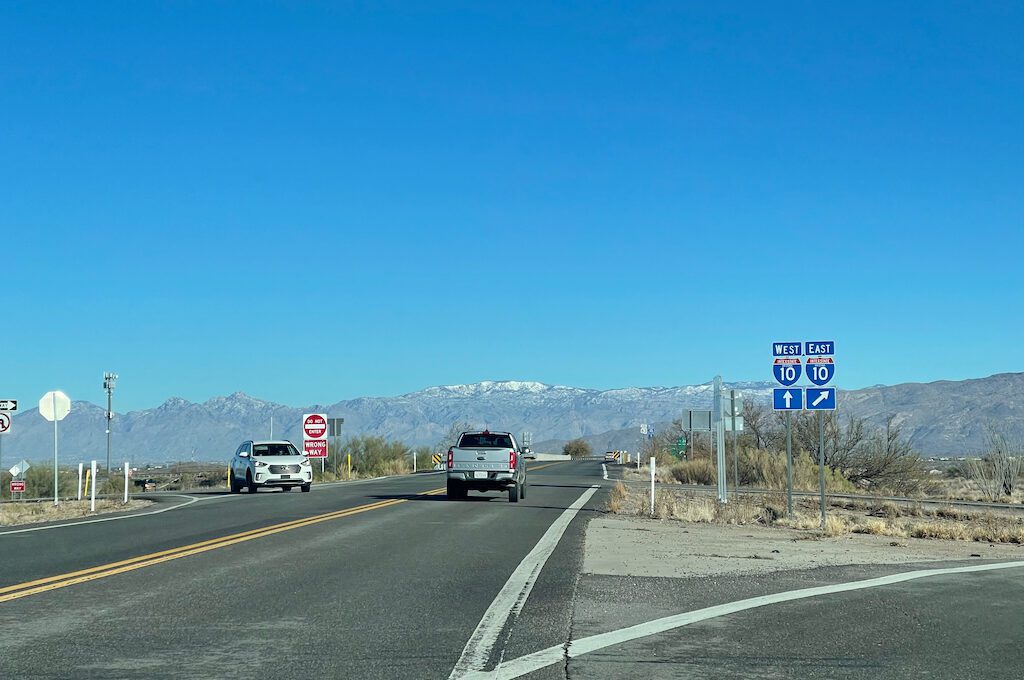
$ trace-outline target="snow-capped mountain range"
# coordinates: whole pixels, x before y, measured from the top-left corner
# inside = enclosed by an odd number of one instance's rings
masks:
[[[456,421],[476,426],[533,432],[533,442],[550,446],[578,436],[588,436],[599,448],[634,431],[641,422],[669,422],[686,409],[711,408],[712,383],[675,387],[638,387],[598,390],[523,381],[486,381],[472,384],[438,386],[394,397],[369,397],[297,407],[261,400],[240,392],[198,403],[174,397],[155,408],[118,414],[113,419],[114,458],[141,462],[175,460],[225,460],[243,439],[269,437],[272,417],[275,437],[299,441],[301,414],[321,411],[332,417],[345,417],[345,434],[371,434],[401,440],[411,445],[434,445]],[[952,454],[977,450],[983,443],[985,428],[990,423],[1008,427],[1011,434],[1024,435],[1024,374],[1018,373],[967,381],[881,386],[841,393],[840,408],[878,423],[892,412],[898,416],[919,449],[927,453]],[[74,401],[71,414],[60,424],[61,459],[68,462],[105,457],[105,421],[103,408],[87,401]],[[52,426],[33,409],[18,412],[3,442],[3,459],[45,460],[52,455]],[[726,387],[741,389],[745,398],[767,403],[774,383],[763,382],[728,383]]]

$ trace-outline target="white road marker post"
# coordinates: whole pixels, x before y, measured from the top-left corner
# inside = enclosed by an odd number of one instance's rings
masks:
[[[97,460],[91,460],[91,474],[93,482],[90,491],[90,501],[91,507],[90,512],[95,512],[95,500],[97,481],[96,473],[97,471]]]
[[[655,510],[655,486],[656,464],[656,459],[653,454],[650,457],[651,484],[650,511],[651,515],[654,516]]]
[[[77,499],[78,501],[82,501],[83,466],[84,468],[83,463],[80,462],[78,466],[78,476]]]
[[[129,465],[128,461],[125,461],[124,466],[124,487],[123,502],[126,506],[128,502],[128,495],[129,473]]]

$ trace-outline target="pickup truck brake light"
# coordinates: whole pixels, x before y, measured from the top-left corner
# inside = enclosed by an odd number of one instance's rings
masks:
[[[447,465],[448,469],[452,469],[454,465],[453,464],[453,449],[449,448],[447,455]]]
[[[509,466],[510,470],[514,470],[516,468],[517,458],[515,450],[509,450]]]

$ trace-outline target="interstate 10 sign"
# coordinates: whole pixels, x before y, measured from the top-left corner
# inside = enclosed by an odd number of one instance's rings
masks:
[[[832,357],[809,357],[806,361],[807,366],[806,370],[808,379],[815,385],[819,386],[823,386],[829,383],[832,379],[835,372],[835,365]]]
[[[795,357],[786,357],[784,358],[775,358],[773,365],[773,373],[776,381],[785,386],[792,386],[800,379],[802,371],[800,359]]]

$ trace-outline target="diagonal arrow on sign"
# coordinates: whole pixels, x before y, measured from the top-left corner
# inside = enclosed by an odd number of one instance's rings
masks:
[[[812,406],[817,406],[827,399],[829,395],[829,391],[819,391],[819,394],[815,400],[813,401]]]

